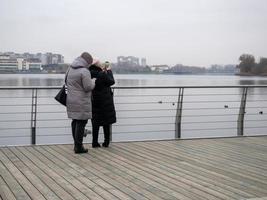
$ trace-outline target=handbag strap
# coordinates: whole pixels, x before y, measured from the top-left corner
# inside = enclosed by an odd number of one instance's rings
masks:
[[[69,73],[70,67],[69,67],[65,77],[65,85],[66,85],[68,73]]]

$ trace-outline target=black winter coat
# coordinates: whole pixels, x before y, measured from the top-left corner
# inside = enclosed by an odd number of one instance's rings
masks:
[[[106,71],[102,71],[99,67],[92,65],[89,69],[91,73],[91,78],[96,78],[95,87],[93,91],[92,92],[92,122],[100,126],[116,123],[116,115],[114,103],[113,98],[113,93],[110,87],[111,85],[115,84],[112,71],[110,70]]]

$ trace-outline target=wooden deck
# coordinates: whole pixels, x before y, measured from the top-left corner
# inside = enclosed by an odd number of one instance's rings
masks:
[[[153,200],[168,199],[198,200],[217,199],[248,199],[267,200],[267,137],[240,137],[238,138],[190,140],[144,142],[114,143],[107,149],[102,148],[96,149],[89,148],[89,153],[82,155],[73,154],[73,145],[28,146],[24,147],[8,147],[0,148],[0,199],[20,199],[24,200],[31,199],[41,200],[46,199],[77,199],[81,200],[90,199],[104,199],[108,200],[119,199],[123,200],[132,199],[149,199]]]

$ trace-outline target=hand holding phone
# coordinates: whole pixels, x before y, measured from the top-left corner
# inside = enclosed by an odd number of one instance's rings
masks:
[[[107,60],[104,64],[105,71],[106,70],[110,70],[111,69],[110,64]]]

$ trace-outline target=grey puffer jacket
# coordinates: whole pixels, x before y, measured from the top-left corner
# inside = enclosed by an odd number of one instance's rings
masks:
[[[89,70],[88,69],[89,65],[87,63],[83,58],[79,57],[74,60],[74,61],[68,71],[66,84],[67,86],[67,104],[66,106],[67,110],[68,118],[80,120],[85,120],[90,119],[92,118],[92,114],[91,93],[95,86],[95,81],[91,79],[91,75]]]

